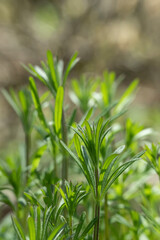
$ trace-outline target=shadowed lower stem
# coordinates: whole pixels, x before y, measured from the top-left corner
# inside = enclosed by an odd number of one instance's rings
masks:
[[[70,230],[70,236],[72,240],[73,238],[72,239],[73,230],[73,217],[71,216],[69,216],[69,220]]]
[[[95,214],[95,218],[97,218],[97,220],[94,227],[94,231],[93,240],[99,240],[99,231],[100,215],[100,203],[98,197],[98,187],[99,177],[98,168],[96,168],[95,171],[96,187],[96,199]]]
[[[54,165],[54,173],[56,177],[58,177],[57,168],[57,163],[56,156],[56,152],[55,148],[56,148],[54,140],[53,139],[51,140],[52,148],[53,161]]]
[[[105,240],[109,240],[109,231],[108,216],[108,196],[106,192],[105,199],[105,204],[104,208],[105,216]]]

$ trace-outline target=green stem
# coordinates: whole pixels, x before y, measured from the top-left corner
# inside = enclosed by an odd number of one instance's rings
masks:
[[[96,199],[95,214],[95,218],[97,218],[97,220],[95,224],[94,229],[93,240],[99,240],[99,232],[100,216],[100,205],[98,197],[98,187],[99,177],[98,168],[96,168],[95,171],[96,187]]]
[[[67,157],[66,152],[64,149],[63,153],[62,168],[62,175],[63,187],[64,185],[64,181],[67,180],[68,180],[68,155]],[[65,119],[64,110],[62,110],[62,138],[63,142],[67,145],[68,140],[67,139],[67,129],[65,123]]]
[[[70,230],[70,234],[71,240],[72,240],[73,228],[73,220],[72,216],[69,216],[69,220]]]
[[[108,196],[106,193],[105,198],[105,204],[104,208],[105,214],[105,240],[109,240],[109,227],[108,218],[109,220],[108,213]]]
[[[52,151],[53,157],[54,169],[54,173],[57,178],[57,167],[56,154],[56,147],[53,139],[51,140],[52,144]]]
[[[28,172],[29,160],[30,146],[30,134],[26,133],[25,134],[25,158],[27,171],[26,172],[26,182],[27,184],[28,176]]]
[[[109,216],[108,211],[108,194],[106,193],[104,201],[104,207],[105,221],[105,240],[109,240],[109,218],[108,214]],[[110,110],[107,117],[110,118],[111,116],[111,112]],[[112,149],[114,149],[114,138],[112,144]],[[111,99],[109,104],[110,105],[111,103]],[[110,124],[109,125],[110,127]]]

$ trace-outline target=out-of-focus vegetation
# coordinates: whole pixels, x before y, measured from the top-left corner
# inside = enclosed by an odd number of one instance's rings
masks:
[[[155,125],[160,114],[156,109],[160,99],[159,95],[160,55],[159,41],[160,37],[160,1],[156,0],[134,0],[130,1],[122,0],[82,0],[80,1],[68,0],[1,0],[0,2],[0,87],[12,87],[17,88],[27,82],[27,77],[25,72],[19,63],[37,63],[44,58],[47,49],[51,49],[54,54],[67,61],[74,51],[78,51],[82,61],[73,73],[73,77],[85,72],[89,74],[101,73],[106,69],[113,70],[118,74],[122,73],[126,75],[126,82],[136,77],[140,78],[141,91],[137,100],[139,107],[139,112],[131,116],[147,124]],[[0,124],[0,130],[3,137],[13,138],[17,133],[17,126],[18,121],[5,103],[4,98],[0,94],[0,107],[1,111]],[[3,145],[3,140],[1,139],[1,145]],[[147,104],[147,109],[143,106]]]

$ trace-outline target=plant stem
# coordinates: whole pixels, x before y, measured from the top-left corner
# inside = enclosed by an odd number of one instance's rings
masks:
[[[26,182],[27,184],[28,176],[28,172],[29,160],[30,146],[30,134],[29,133],[25,133],[25,158],[27,171],[26,172]]]
[[[108,218],[109,220],[108,213],[108,196],[106,192],[105,199],[105,204],[104,208],[105,216],[105,240],[109,240],[109,229]]]
[[[98,197],[98,187],[99,177],[98,168],[96,168],[95,171],[96,187],[96,199],[95,214],[95,218],[97,218],[97,222],[95,223],[94,230],[93,240],[99,240],[99,231],[100,215],[100,205]]]
[[[53,139],[51,140],[52,146],[52,151],[53,157],[54,169],[54,173],[57,178],[57,167],[56,154],[56,148],[55,150],[56,147]]]
[[[106,192],[104,202],[104,207],[105,221],[105,239],[108,240],[109,240],[109,223],[108,219],[109,221],[108,210],[108,195]],[[110,118],[111,116],[111,110],[110,112],[109,110],[108,115],[107,117]],[[114,147],[114,143],[113,141],[112,144],[112,149],[114,148],[113,145]],[[110,106],[111,102],[111,100],[109,104]],[[112,140],[114,141],[114,139]],[[110,127],[110,124],[109,125]]]
[[[64,185],[64,181],[67,180],[68,180],[68,155],[67,157],[66,152],[64,149],[63,153],[62,168],[62,175],[63,187]],[[65,120],[64,109],[62,111],[62,138],[63,142],[67,145],[67,129],[65,124]]]
[[[73,228],[73,220],[72,216],[69,216],[69,220],[70,230],[70,236],[72,240]]]

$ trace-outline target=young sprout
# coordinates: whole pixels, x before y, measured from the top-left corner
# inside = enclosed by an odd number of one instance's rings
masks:
[[[76,184],[74,187],[71,181],[69,184],[66,180],[65,182],[65,188],[64,192],[61,188],[60,191],[61,195],[65,203],[65,205],[67,209],[69,215],[69,219],[70,235],[71,239],[74,239],[72,238],[73,232],[73,217],[76,211],[78,205],[83,199],[86,195],[86,193],[83,189],[82,191],[82,185],[80,184]]]

